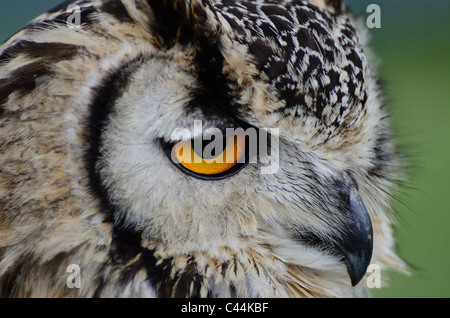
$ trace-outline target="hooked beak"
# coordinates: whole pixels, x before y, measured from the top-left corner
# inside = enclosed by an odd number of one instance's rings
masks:
[[[353,286],[359,283],[365,274],[370,263],[373,249],[373,233],[372,226],[369,214],[358,192],[355,183],[354,186],[349,187],[349,205],[348,216],[351,222],[345,230],[344,234],[341,239],[336,241],[336,248],[342,255],[346,263],[348,272]]]
[[[355,180],[345,174],[338,186],[339,198],[344,203],[339,213],[334,216],[338,215],[340,227],[337,227],[335,232],[326,237],[319,236],[312,231],[300,231],[295,234],[298,239],[314,246],[326,248],[332,247],[331,251],[344,262],[345,262],[350,279],[353,286],[357,285],[365,275],[371,260],[373,248],[373,233],[372,226],[369,214],[358,192],[358,186]]]

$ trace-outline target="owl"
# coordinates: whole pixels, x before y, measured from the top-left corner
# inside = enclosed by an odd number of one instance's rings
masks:
[[[396,150],[363,23],[351,15],[340,0],[69,0],[35,19],[0,46],[0,297],[368,297],[367,278],[371,264],[379,267],[383,276],[386,270],[403,270],[404,262],[396,255],[391,202],[402,176],[403,163]]]

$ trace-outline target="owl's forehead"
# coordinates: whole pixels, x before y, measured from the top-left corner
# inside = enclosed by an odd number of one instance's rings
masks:
[[[257,80],[265,81],[283,104],[274,110],[282,115],[291,114],[295,116],[312,116],[329,125],[339,126],[344,114],[350,112],[352,108],[364,106],[367,99],[367,90],[364,84],[364,71],[365,66],[364,53],[354,26],[347,15],[343,15],[340,8],[319,6],[317,1],[240,1],[222,0],[216,2],[215,7],[231,27],[236,41],[246,46],[258,73]]]

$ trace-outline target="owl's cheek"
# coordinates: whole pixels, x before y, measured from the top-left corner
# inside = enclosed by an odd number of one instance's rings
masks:
[[[146,238],[169,242],[174,245],[195,246],[205,244],[224,245],[240,235],[255,235],[257,227],[257,211],[250,209],[246,192],[257,174],[257,166],[250,164],[246,166],[245,170],[235,174],[231,177],[217,180],[206,180],[197,178],[184,172],[175,166],[164,152],[159,141],[145,141],[146,137],[137,137],[133,143],[122,135],[107,129],[102,135],[103,145],[96,165],[97,175],[104,190],[116,224],[141,232]]]

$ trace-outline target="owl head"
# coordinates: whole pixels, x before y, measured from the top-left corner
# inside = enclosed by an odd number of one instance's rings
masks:
[[[0,167],[0,292],[6,296],[210,296],[269,297],[306,296],[331,297],[364,295],[364,276],[371,262],[383,268],[403,266],[392,250],[394,245],[390,217],[390,201],[400,168],[362,24],[351,16],[339,1],[262,0],[252,1],[206,0],[115,0],[107,1],[76,1],[66,2],[34,20],[0,47]],[[85,285],[74,289],[66,284],[68,264],[78,264]],[[75,13],[81,23],[78,28],[68,27],[67,22]]]

